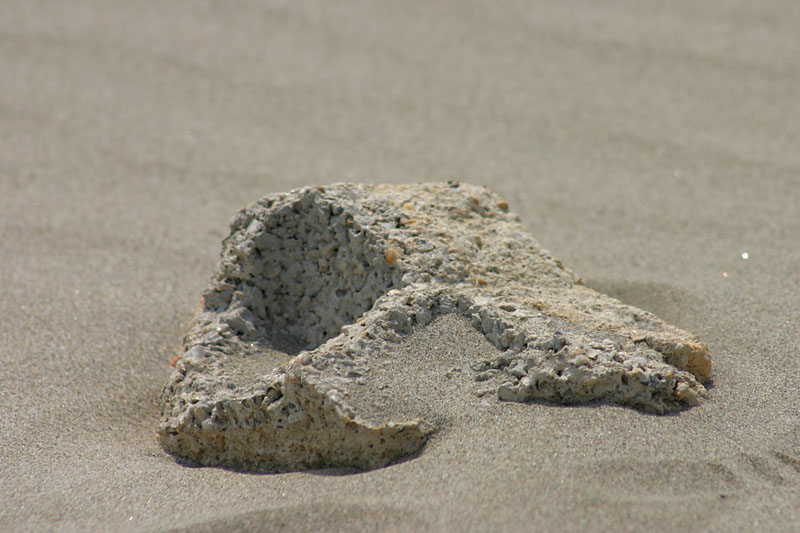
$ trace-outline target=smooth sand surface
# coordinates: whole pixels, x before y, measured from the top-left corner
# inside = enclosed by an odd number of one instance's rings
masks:
[[[348,530],[800,530],[800,7],[795,1],[401,2],[137,2],[8,0],[0,4],[0,530]],[[488,185],[507,200],[539,242],[592,286],[700,335],[714,354],[713,399],[678,415],[661,417],[609,405],[568,406],[386,397],[391,409],[419,409],[448,422],[417,458],[376,471],[347,475],[335,471],[262,475],[184,466],[162,451],[155,440],[159,395],[173,355],[215,263],[230,218],[238,208],[268,193],[335,181],[408,183],[451,179]],[[447,360],[477,346],[456,321],[441,320],[410,335],[403,356]],[[425,379],[424,365],[410,365],[409,381]]]

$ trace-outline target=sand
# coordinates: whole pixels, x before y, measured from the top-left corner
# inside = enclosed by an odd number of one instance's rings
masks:
[[[800,136],[799,7],[793,2],[556,3],[307,3],[73,2],[5,2],[0,5],[0,502],[0,530],[257,530],[276,527],[304,530],[457,530],[524,529],[797,530],[800,519]],[[657,416],[611,405],[563,406],[444,401],[446,428],[415,459],[361,474],[332,471],[261,476],[182,465],[157,445],[158,395],[236,209],[270,192],[337,181],[405,183],[449,179],[488,185],[509,202],[538,241],[595,288],[700,335],[714,357],[713,399],[677,415]],[[408,339],[408,352],[447,359],[476,346],[446,320],[416,331]],[[436,408],[409,403],[391,409]]]

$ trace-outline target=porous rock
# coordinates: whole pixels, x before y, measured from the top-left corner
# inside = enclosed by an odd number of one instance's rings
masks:
[[[256,471],[281,471],[337,466],[365,469],[379,467],[419,451],[436,427],[429,419],[394,420],[360,416],[354,398],[386,355],[411,331],[447,314],[461,315],[498,350],[490,359],[476,358],[467,370],[482,396],[490,392],[500,401],[573,403],[607,401],[661,414],[694,405],[709,395],[702,384],[710,378],[711,362],[707,347],[690,334],[663,322],[651,314],[584,287],[580,279],[536,243],[504,201],[485,188],[450,182],[446,184],[378,185],[339,184],[270,195],[242,210],[233,219],[217,267],[179,351],[175,368],[162,394],[163,414],[158,436],[165,450],[198,463]]]

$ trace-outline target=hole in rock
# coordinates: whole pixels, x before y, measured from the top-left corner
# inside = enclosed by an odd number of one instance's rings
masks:
[[[338,207],[310,193],[304,200],[278,210],[264,211],[249,222],[247,229],[237,230],[245,239],[235,237],[236,249],[245,253],[239,255],[241,279],[225,281],[237,287],[226,314],[237,318],[227,321],[244,341],[293,355],[303,350],[311,350],[339,334],[343,326],[354,322],[374,305],[375,301],[393,287],[395,270],[387,264],[381,246],[373,234],[358,227],[350,215]]]

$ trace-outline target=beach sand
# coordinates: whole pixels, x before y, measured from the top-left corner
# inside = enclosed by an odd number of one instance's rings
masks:
[[[3,2],[0,6],[0,499],[0,530],[347,530],[799,530],[800,522],[800,120],[799,7],[793,2],[603,2],[577,3],[350,2],[320,3],[87,2]],[[445,397],[427,396],[426,368],[487,348],[465,323],[446,317],[408,335],[397,358],[408,365],[408,397],[383,397],[372,407],[433,417],[444,425],[417,458],[367,473],[328,471],[260,475],[186,466],[163,452],[156,441],[160,391],[236,210],[268,193],[339,181],[402,183],[451,179],[488,186],[507,200],[537,240],[593,287],[700,335],[713,355],[712,399],[676,415],[658,416],[612,405],[519,404],[457,396],[458,388],[442,387]]]

